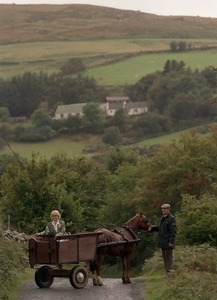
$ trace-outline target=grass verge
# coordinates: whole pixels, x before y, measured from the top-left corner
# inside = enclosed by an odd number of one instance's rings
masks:
[[[22,273],[18,273],[16,277],[11,281],[11,286],[13,286],[13,289],[8,290],[8,296],[7,300],[16,300],[19,293],[24,284],[32,280],[34,280],[34,270],[30,268],[26,268]]]
[[[161,255],[159,251],[150,259],[145,262],[143,269],[144,273],[143,277],[145,280],[145,299],[152,300],[196,300],[200,299],[207,300],[216,300],[217,290],[216,282],[217,278],[217,249],[209,246],[207,243],[202,245],[194,246],[178,246],[175,250],[175,257],[174,266],[175,272],[168,276],[166,276],[163,268]]]

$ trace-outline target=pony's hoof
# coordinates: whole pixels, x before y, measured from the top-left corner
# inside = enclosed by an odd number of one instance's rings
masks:
[[[127,280],[123,281],[123,284],[130,284],[132,282],[130,281],[125,281]]]

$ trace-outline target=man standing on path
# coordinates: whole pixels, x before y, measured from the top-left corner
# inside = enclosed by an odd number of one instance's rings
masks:
[[[158,233],[158,246],[162,251],[162,255],[166,272],[167,274],[171,273],[172,269],[173,259],[173,250],[175,246],[175,240],[177,232],[177,228],[175,218],[171,215],[170,210],[170,205],[168,204],[164,204],[161,206],[162,212],[162,216],[160,220],[160,224],[158,226],[154,225],[151,227],[149,231],[152,232],[157,231]]]

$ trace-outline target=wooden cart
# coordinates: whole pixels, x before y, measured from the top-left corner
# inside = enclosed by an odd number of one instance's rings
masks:
[[[78,265],[81,262],[91,262],[95,259],[97,246],[97,239],[101,232],[83,232],[70,235],[58,236],[54,237],[48,236],[37,236],[30,238],[28,243],[29,259],[29,263],[32,269],[36,265],[40,264],[35,273],[35,283],[41,288],[47,288],[51,286],[54,280],[54,277],[68,277],[71,284],[74,288],[80,289],[86,287],[88,280],[88,274],[85,267]],[[63,264],[74,264],[73,268],[63,268]]]

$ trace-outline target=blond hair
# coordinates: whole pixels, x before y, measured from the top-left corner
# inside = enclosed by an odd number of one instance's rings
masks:
[[[60,220],[61,216],[58,210],[53,210],[50,215],[51,219],[53,215],[58,215],[58,216]]]

